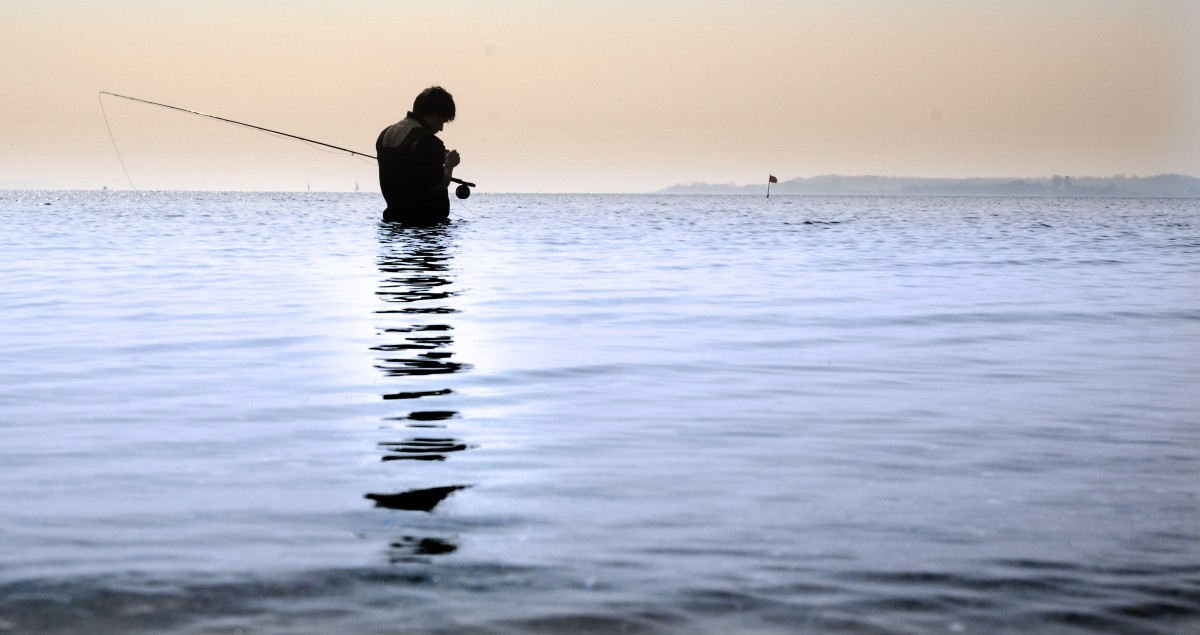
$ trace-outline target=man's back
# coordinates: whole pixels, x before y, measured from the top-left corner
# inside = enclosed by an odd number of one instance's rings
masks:
[[[387,204],[383,220],[417,224],[429,224],[444,220],[449,215],[449,202],[446,189],[441,185],[444,175],[445,146],[428,127],[421,117],[410,112],[406,118],[382,131],[376,143],[381,191]]]

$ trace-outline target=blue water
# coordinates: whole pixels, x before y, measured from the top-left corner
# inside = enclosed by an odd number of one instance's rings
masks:
[[[1185,633],[1200,625],[1200,200],[1102,199],[477,195],[458,204],[447,227],[404,230],[379,224],[377,195],[0,191],[0,633],[937,633]]]

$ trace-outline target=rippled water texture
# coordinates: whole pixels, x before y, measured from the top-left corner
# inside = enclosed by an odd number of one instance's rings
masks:
[[[369,195],[0,192],[0,632],[67,633],[799,633],[1186,633],[1200,626],[1200,200],[473,195],[446,227],[403,230],[378,223],[379,200]]]

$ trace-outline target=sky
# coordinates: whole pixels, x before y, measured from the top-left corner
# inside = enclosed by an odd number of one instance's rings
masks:
[[[373,154],[378,131],[403,117],[421,88],[441,84],[457,98],[458,116],[440,136],[463,156],[456,174],[491,192],[648,192],[683,182],[752,183],[829,174],[934,177],[1008,177],[1200,174],[1200,3],[1193,0],[559,0],[410,2],[405,0],[0,0],[0,187],[183,189],[248,190],[378,190],[374,163],[190,115],[98,95],[108,91],[201,111]]]

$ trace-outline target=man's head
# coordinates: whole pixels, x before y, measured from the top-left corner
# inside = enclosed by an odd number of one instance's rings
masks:
[[[436,131],[440,131],[443,124],[454,120],[456,112],[455,104],[452,95],[441,86],[433,86],[421,92],[414,101],[412,111],[429,121]]]

